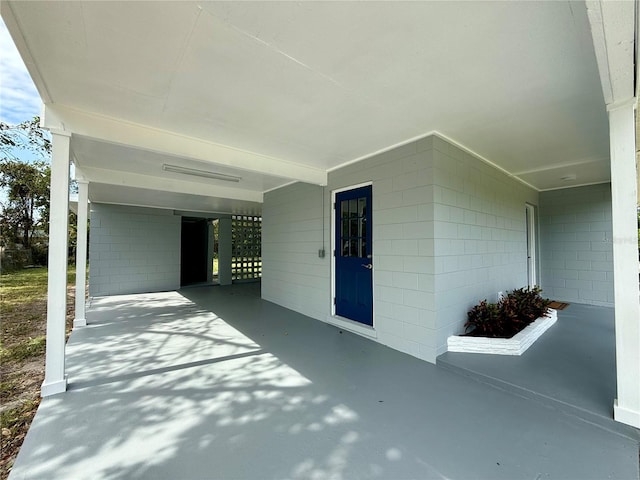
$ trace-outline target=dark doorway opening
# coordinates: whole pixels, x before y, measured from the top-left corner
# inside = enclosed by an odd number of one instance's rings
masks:
[[[208,224],[207,219],[198,218],[182,217],[181,240],[181,286],[207,282],[208,238]]]

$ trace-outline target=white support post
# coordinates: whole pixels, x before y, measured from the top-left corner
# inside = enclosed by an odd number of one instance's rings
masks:
[[[41,395],[45,397],[66,391],[67,380],[65,373],[65,324],[66,316],[68,237],[70,133],[52,131],[52,149],[49,234],[48,282],[45,378],[41,388]]]
[[[87,262],[87,234],[88,212],[88,182],[85,180],[77,180],[78,188],[77,236],[76,255],[76,287],[74,328],[87,325],[85,311],[86,272]]]
[[[612,209],[615,316],[617,387],[617,398],[614,403],[614,417],[616,421],[640,428],[640,304],[637,223],[636,211],[637,205],[637,169],[635,155],[634,114],[635,98],[623,103],[609,106],[611,169]]]
[[[228,285],[232,284],[232,218],[221,218],[219,221],[219,233],[218,266],[219,281],[220,285]]]

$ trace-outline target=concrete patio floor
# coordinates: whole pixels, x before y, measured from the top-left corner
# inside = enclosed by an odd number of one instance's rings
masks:
[[[437,364],[450,370],[546,404],[550,406],[625,435],[633,436],[638,434],[638,430],[613,421],[613,405],[616,393],[614,309],[580,304],[573,304],[558,313],[558,322],[521,356],[486,355],[448,352],[438,357]]]
[[[231,479],[356,479],[360,478],[507,479],[601,479],[605,478],[638,479],[638,435],[606,429],[546,404],[456,374],[259,299],[259,285],[236,285],[229,287],[198,287],[176,292],[95,298],[87,314],[90,325],[73,332],[66,349],[70,391],[43,400],[9,479]]]

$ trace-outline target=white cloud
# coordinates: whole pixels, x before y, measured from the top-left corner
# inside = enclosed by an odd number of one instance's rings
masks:
[[[0,120],[11,125],[30,119],[34,116],[39,115],[41,110],[41,99],[6,27],[4,22],[0,19]]]

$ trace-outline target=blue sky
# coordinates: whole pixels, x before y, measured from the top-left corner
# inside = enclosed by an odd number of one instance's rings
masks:
[[[40,115],[41,107],[41,100],[10,35],[3,21],[0,18],[0,121],[10,124],[15,124],[30,119],[34,116]]]

